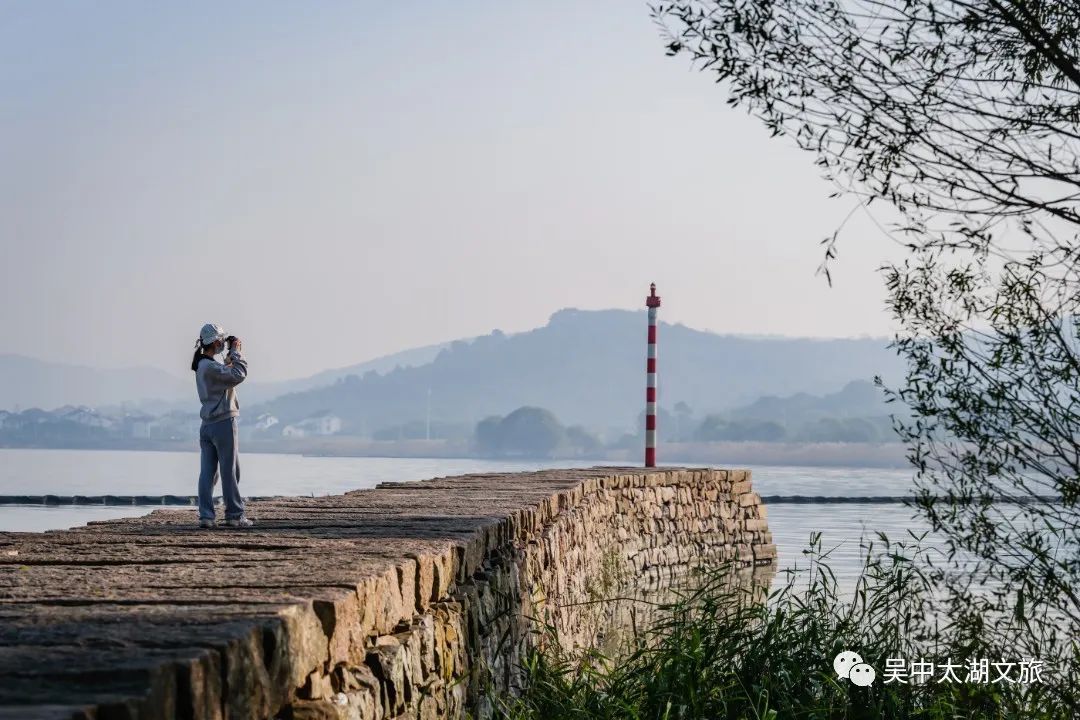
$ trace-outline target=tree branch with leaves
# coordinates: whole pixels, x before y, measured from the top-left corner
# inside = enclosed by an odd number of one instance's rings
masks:
[[[900,328],[892,345],[908,363],[904,384],[887,392],[907,409],[894,421],[916,470],[917,506],[945,538],[948,561],[938,573],[959,626],[995,623],[1000,636],[1033,652],[1051,653],[1062,662],[1060,695],[1075,706],[1080,628],[1080,147],[1080,3],[1039,0],[714,0],[657,3],[652,9],[670,55],[686,57],[699,69],[716,75],[731,105],[748,110],[773,134],[787,136],[810,154],[837,190],[864,205],[887,202],[899,216],[894,235],[909,251],[905,261],[883,268],[890,310]],[[824,241],[826,277],[839,237],[835,233]]]

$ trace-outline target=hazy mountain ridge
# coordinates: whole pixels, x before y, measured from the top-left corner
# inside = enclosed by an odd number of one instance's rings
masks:
[[[823,418],[844,418],[883,417],[902,410],[899,406],[887,404],[884,392],[870,381],[854,381],[835,392],[818,395],[803,392],[784,397],[774,396],[762,396],[752,403],[733,409],[730,414],[734,418],[778,421],[782,420],[792,424],[809,422]]]
[[[369,434],[383,427],[426,417],[430,397],[431,418],[438,420],[476,421],[490,415],[503,415],[521,406],[545,407],[565,422],[599,428],[632,426],[644,403],[645,314],[636,311],[584,311],[569,309],[556,312],[544,327],[508,336],[497,332],[468,341],[455,341],[441,351],[430,364],[364,377],[346,376],[330,386],[286,395],[254,407],[248,412],[272,414],[286,423],[324,413],[341,417],[343,434]],[[897,377],[902,367],[883,339],[768,339],[721,335],[663,323],[659,331],[660,404],[669,407],[682,400],[701,413],[720,411],[751,403],[766,395],[822,394],[838,390],[854,379],[870,380],[876,375]]]
[[[709,414],[698,422],[688,407],[676,406],[674,412],[661,417],[660,433],[666,440],[715,442],[722,441],[784,442],[846,442],[867,443],[896,442],[897,438],[893,425],[892,414],[906,415],[906,408],[888,404],[884,390],[865,380],[855,380],[838,391],[819,396],[801,392],[787,397],[765,396],[747,405],[735,408],[726,413]]]
[[[189,374],[177,375],[158,368],[143,366],[117,369],[99,368],[52,362],[15,354],[0,354],[0,409],[9,410],[34,407],[52,409],[68,405],[113,408],[126,405],[141,411],[156,413],[197,408],[194,381]],[[449,343],[439,343],[390,354],[345,367],[325,370],[304,378],[281,381],[259,382],[257,366],[250,380],[243,385],[243,397],[246,404],[262,402],[284,394],[332,384],[342,377],[370,372],[388,372],[399,366],[420,365],[431,361]]]
[[[645,315],[634,311],[583,311],[568,309],[554,313],[546,326],[508,336],[498,331],[485,336],[417,348],[291,381],[259,383],[257,368],[240,392],[244,415],[252,422],[258,414],[271,413],[284,425],[325,413],[340,417],[342,434],[370,435],[383,428],[428,418],[429,389],[432,422],[473,423],[490,415],[504,415],[523,405],[547,408],[567,424],[582,424],[598,430],[632,428],[644,402]],[[854,379],[870,380],[875,374],[898,376],[901,366],[882,339],[809,339],[727,336],[662,323],[659,336],[660,404],[669,409],[682,400],[699,416],[740,408],[740,414],[768,413],[769,396],[822,395],[838,390]],[[0,408],[31,407],[52,408],[67,405],[114,408],[123,405],[155,414],[196,409],[192,380],[156,368],[98,369],[51,363],[15,355],[0,355]]]
[[[93,407],[155,399],[178,400],[184,395],[193,393],[193,384],[164,370],[147,366],[118,369],[105,369],[51,362],[16,354],[0,354],[0,408],[7,409],[34,407],[54,408],[66,405],[84,405]]]
[[[344,367],[325,370],[304,378],[291,380],[264,382],[255,381],[244,384],[245,399],[248,404],[262,402],[287,394],[301,392],[315,388],[331,385],[341,379],[351,375],[361,376],[367,372],[387,373],[398,367],[413,367],[431,362],[441,350],[448,347],[450,343],[446,342],[408,349]]]

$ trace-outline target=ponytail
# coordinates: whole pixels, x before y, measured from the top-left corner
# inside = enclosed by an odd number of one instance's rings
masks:
[[[204,351],[213,345],[203,345],[201,340],[197,340],[195,346],[194,354],[191,365],[191,371],[197,371],[201,359],[205,358]]]

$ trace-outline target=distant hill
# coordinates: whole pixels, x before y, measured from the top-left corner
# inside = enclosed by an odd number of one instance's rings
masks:
[[[891,416],[895,413],[903,413],[905,409],[887,403],[883,390],[863,379],[846,384],[841,390],[819,396],[801,392],[787,397],[765,396],[747,405],[735,408],[725,413],[707,415],[700,423],[686,412],[686,408],[677,408],[674,417],[669,415],[660,425],[661,437],[683,441],[690,440],[708,442],[729,441],[780,442],[853,442],[866,443],[893,442],[897,440]]]
[[[820,396],[804,393],[799,393],[786,397],[764,396],[750,404],[733,409],[729,414],[732,418],[774,421],[790,426],[811,422],[825,418],[856,418],[885,417],[900,410],[899,406],[886,404],[884,392],[869,381],[852,381],[838,391]]]
[[[17,407],[53,408],[65,405],[101,406],[151,399],[177,400],[193,392],[191,382],[157,368],[139,367],[120,369],[102,369],[48,362],[20,355],[2,354],[0,358],[0,409],[13,409]]]
[[[282,395],[330,385],[341,379],[350,375],[361,376],[369,372],[387,373],[399,366],[408,367],[423,365],[432,361],[450,343],[440,343],[406,350],[345,367],[325,370],[305,378],[274,382],[263,382],[253,381],[243,386],[243,399],[246,404],[259,403]]]
[[[125,405],[156,414],[177,410],[197,410],[194,382],[190,374],[179,377],[163,370],[151,367],[103,369],[49,362],[16,354],[0,354],[0,410],[35,407],[51,409],[66,405],[83,405],[93,407],[115,407]],[[241,396],[244,405],[266,401],[283,394],[330,385],[342,377],[370,372],[388,372],[399,366],[405,367],[429,363],[448,344],[444,343],[402,351],[343,368],[326,370],[305,378],[275,382],[260,382],[254,379],[244,384]]]
[[[321,414],[340,416],[343,433],[368,434],[385,427],[426,417],[429,400],[432,420],[474,422],[489,415],[503,415],[523,405],[549,409],[563,422],[603,429],[632,427],[644,404],[645,314],[631,311],[584,311],[569,309],[554,313],[545,327],[513,335],[499,333],[451,343],[426,364],[362,376],[346,375],[330,386],[288,394],[247,409],[248,414],[268,412],[286,423]],[[766,395],[821,394],[835,392],[852,380],[871,380],[875,374],[898,378],[902,366],[882,339],[817,339],[761,338],[721,335],[663,323],[659,331],[660,403],[667,408],[682,400],[697,414],[733,409]]]

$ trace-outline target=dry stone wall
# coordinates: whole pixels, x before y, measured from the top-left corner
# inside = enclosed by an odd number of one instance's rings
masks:
[[[478,475],[387,485],[331,498],[281,499],[251,505],[259,521],[255,532],[196,532],[191,511],[163,510],[146,517],[46,535],[0,534],[0,718],[163,718],[424,719],[490,715],[492,697],[519,686],[518,663],[546,622],[568,648],[604,643],[625,621],[625,604],[602,602],[605,597],[643,595],[676,585],[694,566],[727,561],[749,568],[771,569],[776,556],[763,507],[745,470],[596,468],[507,475]]]
[[[620,624],[612,609],[620,607],[604,598],[643,595],[677,585],[695,566],[726,561],[747,568],[772,567],[776,552],[766,522],[766,510],[751,488],[749,471],[711,469],[613,475],[586,479],[579,486],[553,496],[534,510],[507,519],[490,542],[461,550],[455,584],[438,593],[442,600],[393,635],[377,637],[365,663],[375,671],[340,664],[332,671],[344,676],[358,671],[370,680],[355,696],[341,679],[322,675],[308,687],[320,687],[318,702],[294,704],[313,715],[337,718],[461,717],[466,708],[484,717],[491,710],[491,694],[513,690],[521,680],[516,673],[521,657],[537,634],[539,623],[552,625],[562,643],[571,647],[593,647]],[[336,698],[335,690],[345,690],[346,698]]]

